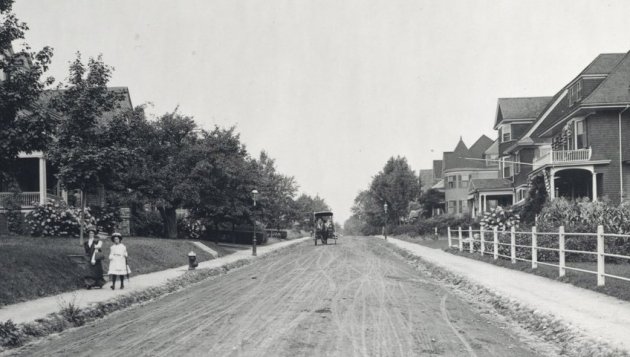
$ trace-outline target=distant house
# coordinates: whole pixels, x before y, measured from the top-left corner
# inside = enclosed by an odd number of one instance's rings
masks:
[[[442,170],[446,207],[446,213],[455,214],[473,214],[473,200],[469,200],[469,196],[470,182],[475,179],[488,179],[497,178],[498,174],[497,169],[495,165],[490,166],[486,164],[486,151],[493,145],[494,141],[483,134],[469,149],[461,138],[453,151],[443,153]]]
[[[550,198],[561,197],[572,199],[584,197],[596,200],[606,195],[613,203],[619,203],[625,199],[630,188],[630,102],[630,53],[600,54],[581,72],[557,92],[547,103],[533,122],[527,128],[521,138],[508,144],[503,152],[512,155],[522,153],[527,149],[529,155],[533,155],[531,170],[527,176],[531,178],[539,175],[544,177]],[[505,164],[502,168],[507,169],[509,165]]]
[[[32,209],[35,203],[44,203],[48,197],[68,201],[68,193],[62,189],[60,182],[55,178],[56,170],[47,160],[45,152],[34,152],[30,153],[20,153],[19,158],[19,168],[16,174],[16,180],[21,191],[20,198],[23,210],[28,211]],[[132,104],[127,87],[113,87],[108,90],[121,93],[121,98],[117,104],[117,108],[112,111],[106,113],[100,118],[100,122],[104,122],[112,118],[117,115],[132,109]],[[89,205],[102,205],[104,202],[104,190],[98,186],[90,189],[87,196],[87,201]],[[60,91],[56,90],[50,90],[43,93],[39,105],[46,106],[53,97],[59,95]],[[8,183],[0,181],[0,213],[2,210],[2,202],[4,198],[12,194],[9,190]]]

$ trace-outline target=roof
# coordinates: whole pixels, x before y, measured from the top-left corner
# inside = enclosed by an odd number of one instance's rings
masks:
[[[512,181],[505,179],[499,178],[497,179],[473,179],[471,180],[469,192],[480,191],[499,190],[503,190],[507,189],[512,188]]]
[[[444,180],[442,179],[441,178],[438,182],[431,187],[433,189],[440,190],[444,190]]]
[[[333,213],[330,211],[320,211],[318,212],[314,212],[315,217],[329,216],[333,216]]]
[[[114,118],[115,116],[133,109],[128,87],[108,87],[108,91],[119,93],[117,106],[113,110],[103,113],[99,120],[101,124]],[[59,96],[63,93],[63,90],[44,90],[40,96],[37,105],[41,107],[48,107],[52,99]],[[57,117],[61,116],[57,113],[52,112],[51,114]]]
[[[625,55],[625,53],[606,53],[598,55],[581,73],[584,74],[605,74],[610,73],[613,69],[622,59]]]
[[[552,97],[548,96],[544,96],[542,97],[529,97],[507,98],[498,98],[497,113],[495,123],[495,130],[502,120],[536,119],[549,103]]]
[[[427,189],[432,185],[434,184],[434,180],[433,171],[432,169],[423,169],[425,170],[420,170],[419,175],[421,184],[422,184],[423,189]]]
[[[469,156],[467,157],[477,158],[481,159],[487,149],[488,149],[493,145],[494,141],[485,135],[482,135],[469,149]]]
[[[630,51],[618,64],[615,68],[599,86],[585,99],[581,103],[581,105],[611,104],[626,103],[630,102],[630,92],[629,88],[630,82]]]
[[[563,87],[554,97],[543,113],[544,117],[540,117],[527,134],[535,141],[560,122],[570,114],[584,106],[630,103],[630,93],[628,93],[628,86],[630,79],[630,61],[629,54],[618,53],[614,54],[600,54],[573,80]],[[606,76],[606,78],[600,77],[590,78],[582,87],[582,95],[584,99],[570,107],[567,99],[568,89],[578,79],[586,75],[593,75],[595,74]]]
[[[481,160],[485,151],[492,145],[494,141],[483,134],[473,145],[470,149],[468,149],[461,138],[453,152],[443,152],[443,170],[457,169],[462,168],[485,168],[485,162]],[[471,159],[479,159],[477,160],[469,160]]]
[[[433,160],[433,170],[434,178],[438,179],[442,177],[443,165],[443,161],[441,160]]]

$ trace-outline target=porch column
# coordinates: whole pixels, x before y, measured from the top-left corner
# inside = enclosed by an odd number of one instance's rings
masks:
[[[483,204],[484,210],[482,211],[486,212],[487,210],[487,196],[485,193],[483,196]]]
[[[40,204],[44,204],[46,200],[46,190],[47,186],[46,177],[46,159],[40,156],[39,161],[39,186],[40,200]]]
[[[555,171],[552,169],[550,169],[550,196],[549,194],[550,200],[556,199],[555,198]]]
[[[592,201],[594,202],[598,200],[597,198],[598,194],[597,189],[597,175],[595,171],[593,171],[592,174]]]

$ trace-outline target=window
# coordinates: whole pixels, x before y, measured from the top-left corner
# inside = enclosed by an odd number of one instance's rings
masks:
[[[459,187],[462,188],[467,188],[468,186],[468,178],[466,176],[462,177],[461,175],[458,175]]]
[[[450,176],[447,176],[447,188],[451,189],[456,187],[455,183],[456,185],[455,179],[456,181],[456,176],[452,175],[448,175]]]
[[[587,145],[586,140],[586,136],[585,129],[584,120],[580,120],[575,122],[575,148],[577,149],[581,149],[586,148]]]
[[[459,200],[458,213],[461,213],[459,214],[463,213],[463,201],[461,200]]]
[[[505,124],[501,126],[501,142],[506,142],[512,140],[511,131],[511,125],[509,124]]]
[[[514,174],[517,175],[520,173],[521,166],[520,159],[520,153],[516,153],[514,161],[515,161],[513,165],[514,165]]]
[[[509,159],[511,158],[509,157],[502,157],[501,160],[501,165],[503,176],[503,178],[507,178],[512,177],[512,164]]]
[[[571,106],[575,103],[582,99],[582,82],[580,79],[579,81],[569,88],[568,99],[569,106]]]
[[[525,199],[527,195],[527,188],[520,187],[522,188],[518,188],[516,192],[516,202],[519,202]]]
[[[448,205],[447,210],[448,208],[448,213],[452,214],[456,213],[456,207],[457,201],[451,200],[453,201],[448,201]]]

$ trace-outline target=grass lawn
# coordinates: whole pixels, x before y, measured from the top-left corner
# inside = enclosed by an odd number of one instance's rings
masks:
[[[45,238],[0,236],[0,306],[83,288],[82,280],[86,266],[76,264],[66,256],[84,254],[83,248],[79,244],[78,238]],[[185,265],[187,264],[187,253],[192,250],[196,252],[198,262],[213,259],[210,255],[186,241],[154,238],[126,237],[123,241],[129,253],[129,263],[133,276]],[[103,252],[106,258],[103,262],[104,271],[107,272],[107,258],[111,241],[105,238],[103,245]],[[203,242],[223,256],[230,252],[209,242]]]
[[[439,237],[439,239],[433,239],[433,236],[429,237],[409,237],[411,236],[395,236],[394,238],[425,246],[430,248],[439,249],[446,249],[448,246],[448,241],[446,237]]]

